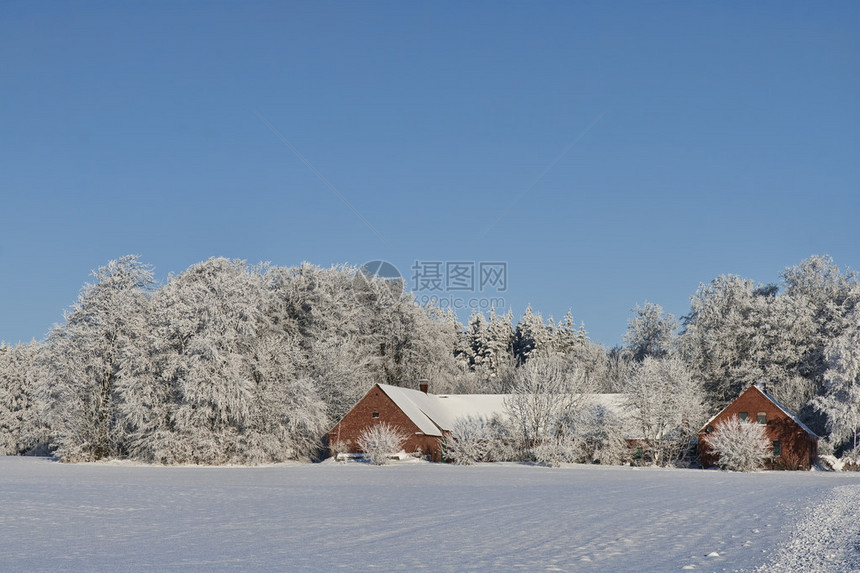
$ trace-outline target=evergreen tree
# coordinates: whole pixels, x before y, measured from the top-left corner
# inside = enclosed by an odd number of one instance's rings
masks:
[[[534,314],[530,305],[526,309],[525,313],[516,326],[512,344],[514,355],[519,365],[525,363],[530,357],[534,353],[548,350],[550,345],[550,337],[546,326],[540,314]]]
[[[634,318],[629,321],[627,331],[624,336],[624,340],[636,362],[642,362],[646,357],[663,358],[669,354],[674,344],[674,332],[678,327],[678,323],[672,314],[665,313],[660,305],[647,302],[643,307],[636,306]]]

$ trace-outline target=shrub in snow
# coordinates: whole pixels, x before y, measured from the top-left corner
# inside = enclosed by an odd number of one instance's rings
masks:
[[[556,436],[542,441],[533,447],[532,451],[535,461],[554,467],[558,467],[563,463],[570,463],[578,461],[578,447],[577,440],[570,432],[566,431]]]
[[[445,437],[444,444],[445,459],[460,465],[470,465],[477,462],[492,461],[491,454],[496,436],[493,426],[483,418],[475,418],[470,417],[458,419],[454,424],[450,434]]]
[[[843,462],[831,454],[818,455],[817,462],[819,469],[827,471],[843,471]]]
[[[706,438],[709,447],[712,453],[719,456],[718,464],[721,468],[737,471],[753,471],[762,467],[763,463],[771,454],[771,444],[767,437],[763,426],[752,420],[742,420],[737,417],[733,417],[716,425],[715,431]]]
[[[333,457],[337,458],[338,454],[345,454],[349,453],[350,444],[351,442],[347,440],[347,441],[338,440],[330,444],[329,449]]]
[[[628,448],[624,438],[625,432],[622,421],[603,405],[593,404],[583,408],[573,419],[572,434],[575,440],[575,461],[581,463],[618,464],[625,460],[628,455]]]
[[[618,417],[600,404],[589,404],[574,412],[566,425],[554,436],[535,444],[531,451],[535,461],[556,467],[563,463],[587,463],[614,464],[621,463],[628,455],[622,424]]]
[[[377,465],[382,465],[386,463],[390,455],[398,453],[409,436],[397,428],[385,423],[381,423],[372,426],[364,430],[359,437],[357,444],[371,462]]]
[[[860,447],[844,452],[840,458],[841,466],[843,471],[856,471],[860,470]]]

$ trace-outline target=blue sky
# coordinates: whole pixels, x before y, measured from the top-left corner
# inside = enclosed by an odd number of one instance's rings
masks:
[[[726,272],[774,283],[783,269],[817,253],[829,253],[840,266],[860,269],[857,216],[860,196],[860,3],[754,3],[340,3],[54,3],[6,2],[0,10],[0,338],[12,343],[42,338],[76,297],[91,270],[125,254],[138,253],[163,279],[213,255],[288,266],[307,261],[320,265],[388,260],[408,276],[414,262],[506,261],[505,303],[518,317],[529,303],[546,317],[572,311],[597,343],[619,344],[634,305],[650,301],[677,315],[685,314],[698,285]]]

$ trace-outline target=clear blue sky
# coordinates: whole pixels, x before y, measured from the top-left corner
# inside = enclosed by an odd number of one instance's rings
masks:
[[[474,3],[3,2],[0,13],[0,338],[10,343],[42,338],[76,297],[92,269],[130,252],[155,266],[159,279],[215,255],[290,266],[305,260],[321,266],[386,259],[408,276],[414,261],[504,261],[509,265],[505,302],[519,317],[529,302],[545,316],[561,317],[570,308],[597,343],[620,343],[632,307],[648,300],[683,316],[698,285],[726,272],[775,283],[782,269],[816,253],[830,253],[839,265],[860,270],[860,2]],[[352,205],[354,212],[266,124],[270,124]]]

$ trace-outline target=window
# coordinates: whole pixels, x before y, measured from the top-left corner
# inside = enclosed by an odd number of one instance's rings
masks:
[[[779,441],[773,441],[772,444],[772,449],[773,457],[780,457],[781,455],[781,442]]]
[[[373,418],[379,418],[379,412],[373,412],[372,415]]]
[[[758,424],[760,424],[765,425],[767,422],[767,418],[766,413],[760,411],[757,415],[757,420]]]
[[[709,434],[714,432],[714,427],[711,425],[707,425],[705,429],[705,432]]]
[[[748,413],[746,412],[739,412],[738,414],[738,418],[742,421],[746,421],[748,418]]]

